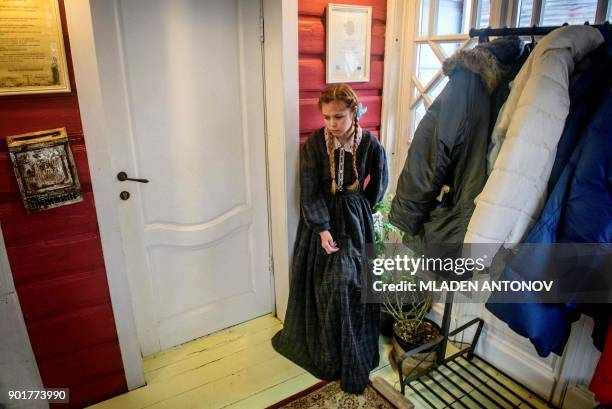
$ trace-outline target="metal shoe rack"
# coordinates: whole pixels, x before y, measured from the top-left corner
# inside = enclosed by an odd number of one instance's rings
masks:
[[[455,408],[471,408],[476,407],[484,409],[501,408],[536,408],[531,402],[510,388],[489,372],[494,371],[501,371],[474,353],[484,324],[484,319],[476,318],[449,332],[454,293],[448,292],[446,297],[441,329],[443,335],[438,339],[409,351],[398,357],[393,349],[392,356],[397,364],[402,394],[405,394],[407,387],[432,408],[437,409],[450,407]],[[453,341],[453,344],[462,346],[460,350],[446,357],[447,346],[450,339],[473,326],[477,327],[471,343]],[[417,363],[408,373],[404,374],[403,361],[425,351],[430,353],[420,355]],[[538,395],[512,378],[504,374],[504,376],[534,396]],[[436,354],[435,362],[428,368],[421,365],[434,353]],[[430,393],[429,398],[423,394],[423,389]],[[465,385],[469,385],[472,389],[468,391]],[[458,381],[464,382],[463,387]]]

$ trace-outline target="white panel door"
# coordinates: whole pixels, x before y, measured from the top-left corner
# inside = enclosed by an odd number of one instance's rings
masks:
[[[260,1],[247,0],[92,0],[92,15],[97,46],[103,97],[108,119],[116,132],[112,135],[111,150],[114,172],[125,171],[132,178],[147,178],[150,182],[117,181],[117,204],[120,208],[121,229],[138,332],[143,354],[147,355],[273,311],[273,294],[268,227],[262,55],[260,36]],[[120,191],[130,192],[130,198],[124,201],[119,198]]]

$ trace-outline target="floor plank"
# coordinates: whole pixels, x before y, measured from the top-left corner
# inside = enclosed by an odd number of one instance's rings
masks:
[[[147,383],[164,381],[184,373],[201,368],[216,361],[228,358],[236,354],[251,354],[253,350],[258,351],[265,345],[269,345],[272,337],[281,327],[280,322],[278,325],[259,331],[253,333],[248,336],[244,336],[225,342],[219,344],[213,347],[199,350],[194,352],[180,360],[156,368],[144,373]]]
[[[245,338],[252,334],[269,328],[282,326],[279,320],[275,317],[269,314],[246,322],[181,345],[163,351],[151,356],[145,358],[143,366],[145,373],[149,372],[169,364],[177,362],[189,357],[191,355],[207,349],[210,349]]]

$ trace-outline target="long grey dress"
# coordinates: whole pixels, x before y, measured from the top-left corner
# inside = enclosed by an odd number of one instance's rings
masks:
[[[360,394],[367,385],[370,371],[378,365],[379,305],[362,303],[361,296],[362,281],[361,272],[365,245],[374,242],[372,208],[383,196],[388,183],[388,175],[385,152],[375,136],[364,130],[357,151],[357,165],[361,188],[352,192],[345,189],[332,196],[329,159],[325,142],[324,131],[320,129],[312,134],[304,145],[300,163],[301,197],[301,214],[294,250],[289,300],[284,329],[275,335],[271,342],[276,350],[320,379],[331,380],[340,379],[343,391]],[[321,246],[319,232],[328,229],[341,250],[329,256]],[[345,156],[344,186],[349,186],[355,179],[352,164],[352,154],[347,152]],[[338,169],[339,151],[338,147],[335,151],[336,169]],[[369,183],[363,187],[369,175]]]

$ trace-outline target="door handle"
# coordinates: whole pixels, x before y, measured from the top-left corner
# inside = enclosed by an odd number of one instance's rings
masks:
[[[127,173],[122,171],[117,174],[117,179],[122,182],[125,181],[131,181],[143,183],[149,183],[149,180],[145,179],[131,178],[128,177]]]

